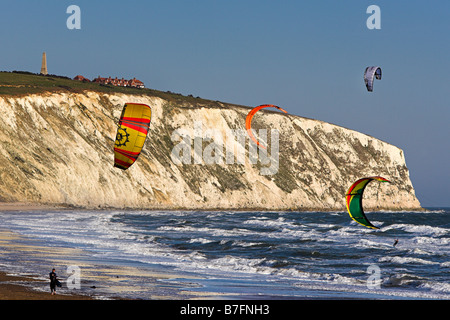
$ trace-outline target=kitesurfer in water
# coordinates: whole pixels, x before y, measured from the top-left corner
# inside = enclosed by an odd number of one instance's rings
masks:
[[[399,242],[398,239],[395,239],[393,246],[395,247],[398,243]]]
[[[50,283],[51,295],[52,295],[56,294],[57,276],[55,272],[55,271],[54,267],[50,273],[49,272]]]

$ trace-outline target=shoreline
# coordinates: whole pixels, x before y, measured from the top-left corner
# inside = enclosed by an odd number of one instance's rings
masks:
[[[34,272],[24,275],[14,273],[14,270],[10,270],[5,266],[0,267],[0,300],[94,300],[95,297],[87,294],[75,293],[64,288],[57,288],[56,295],[51,295],[50,291],[49,280],[40,276]],[[31,245],[26,243],[20,243],[24,238],[17,234],[7,229],[0,229],[0,249],[3,254],[8,255],[18,251],[39,252],[45,252],[46,248],[35,245]],[[47,250],[48,254],[52,251]],[[31,208],[29,205],[25,208]]]
[[[90,296],[80,294],[76,295],[72,293],[68,294],[62,293],[58,293],[55,295],[50,295],[50,289],[46,292],[34,290],[33,291],[31,283],[41,282],[44,285],[44,281],[37,280],[26,276],[15,276],[7,274],[6,272],[0,271],[0,300],[94,300],[94,298]],[[48,283],[45,284],[49,287]]]
[[[87,248],[56,241],[54,243],[45,241],[45,236],[34,238],[32,233],[20,234],[20,228],[7,229],[6,225],[0,231],[0,250],[2,258],[0,262],[0,300],[198,300],[272,299],[271,292],[260,292],[256,295],[253,290],[241,291],[241,278],[237,283],[235,291],[227,291],[227,282],[220,283],[204,274],[197,272],[190,273],[188,269],[175,269],[159,264],[154,265],[137,263],[130,264],[116,255],[111,256],[105,255],[96,256],[96,251]],[[354,299],[353,295],[347,297],[348,291],[331,288],[323,290],[315,287],[293,287],[296,293],[292,296],[274,291],[274,297],[292,299]],[[63,282],[63,288],[57,288],[57,296],[50,296],[48,273],[54,266],[62,280],[71,274],[66,268],[72,265],[79,266],[81,271],[81,289],[68,289]],[[57,217],[60,212],[64,221],[72,221],[71,216],[77,218],[76,212],[54,211],[50,218]],[[24,212],[26,225],[40,219],[40,213],[33,214]],[[4,213],[5,219],[20,219],[20,213]],[[383,297],[369,296],[369,299],[383,299]],[[97,216],[97,211],[89,214],[89,216]],[[48,224],[36,224],[45,228]],[[325,294],[327,290],[334,293]],[[77,227],[72,230],[82,230]]]
[[[89,260],[78,260],[80,256],[75,248],[48,247],[25,237],[23,237],[8,229],[0,230],[0,248],[4,248],[6,255],[22,250],[30,252],[38,252],[46,257],[44,261],[53,256],[58,257],[56,261],[57,270],[61,270],[61,266],[69,265],[74,262],[81,265],[83,269],[84,279],[90,282],[84,286],[85,290],[78,292],[68,290],[64,287],[58,290],[56,295],[52,296],[50,292],[49,283],[46,277],[48,273],[42,276],[45,272],[34,271],[23,273],[14,274],[14,270],[10,271],[5,267],[0,268],[0,300],[104,300],[134,300],[122,295],[122,291],[118,290],[111,294],[111,292],[106,296],[100,295],[89,289],[92,284],[96,285],[98,290],[99,286],[96,282],[107,280],[115,288],[119,288],[116,284],[126,280],[127,276],[131,274],[135,277],[139,277],[153,283],[154,287],[149,290],[148,295],[144,300],[175,299],[189,300],[202,299],[235,299],[244,296],[222,293],[197,291],[195,287],[185,286],[190,282],[177,283],[177,281],[167,284],[164,280],[169,279],[186,278],[178,274],[157,269],[140,273],[135,270],[118,265],[107,265],[105,269],[103,265],[95,265]],[[56,210],[78,210],[70,207],[23,203],[0,203],[0,212],[7,209],[11,211]],[[94,271],[102,271],[102,275],[88,276],[87,272],[98,266],[101,268]],[[163,295],[159,294],[160,288],[171,289]],[[49,263],[49,267],[54,265]]]
[[[345,207],[339,209],[321,208],[277,208],[279,209],[267,208],[183,208],[179,207],[167,208],[168,207],[160,208],[144,208],[122,207],[94,207],[76,206],[64,204],[46,204],[22,202],[0,202],[0,212],[5,211],[27,211],[50,210],[94,210],[98,211],[113,210],[142,211],[188,211],[230,211],[241,212],[245,211],[276,212],[347,212]],[[385,211],[390,212],[419,212],[428,211],[428,209],[422,207],[413,209],[381,208],[373,208],[367,207],[364,212],[381,212]]]
[[[195,281],[195,277],[190,276],[155,268],[141,269],[137,267],[92,260],[80,249],[56,246],[45,246],[38,240],[18,234],[8,229],[0,229],[0,256],[5,254],[5,261],[0,259],[0,300],[149,300],[171,300],[204,299],[224,297],[228,295],[219,295],[213,292],[197,292],[191,281]],[[47,265],[46,269],[29,267],[26,272],[8,267],[11,263],[7,257],[22,253],[31,257],[38,255],[42,257],[36,261],[40,266]],[[74,264],[79,266],[83,275],[81,289],[70,289],[65,286],[64,279],[68,277],[63,271],[65,267]],[[56,295],[51,295],[48,277],[48,273],[54,265],[61,275],[62,288],[56,288]],[[129,286],[127,278],[139,278],[142,283],[153,284],[145,289]],[[145,297],[137,298],[128,297],[127,292],[145,290]],[[180,283],[176,279],[185,279]]]
[[[70,207],[62,205],[44,204],[37,203],[19,202],[0,202],[0,212],[5,211],[27,211],[48,210],[61,210],[70,209]]]

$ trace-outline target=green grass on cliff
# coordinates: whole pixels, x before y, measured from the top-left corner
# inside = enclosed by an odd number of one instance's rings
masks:
[[[87,82],[83,82],[60,76],[52,75],[41,75],[22,71],[4,72],[0,71],[0,96],[20,96],[50,92],[66,92],[81,93],[84,91],[90,91],[107,93],[111,94],[116,93],[156,96],[171,102],[180,103],[201,104],[221,106],[218,102],[197,97],[190,95],[186,96],[176,93],[160,91],[146,88],[142,89],[125,87],[118,87],[110,85],[102,85],[97,83]]]

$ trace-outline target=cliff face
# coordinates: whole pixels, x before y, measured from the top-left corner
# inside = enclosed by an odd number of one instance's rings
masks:
[[[344,196],[351,183],[364,176],[379,175],[391,180],[392,184],[374,182],[368,185],[365,195],[365,209],[420,209],[420,204],[415,196],[402,150],[372,137],[328,123],[280,113],[260,111],[253,120],[254,131],[261,140],[267,127],[267,154],[257,153],[244,128],[248,108],[226,105],[215,102],[208,106],[205,102],[176,104],[159,98],[143,95],[107,94],[92,92],[79,93],[59,93],[31,95],[23,97],[0,97],[0,201],[7,202],[19,201],[52,204],[64,204],[91,208],[116,207],[159,209],[187,208],[192,209],[345,210]],[[113,167],[113,150],[118,120],[125,102],[143,103],[152,106],[152,121],[149,134],[143,150],[137,162],[125,172]]]

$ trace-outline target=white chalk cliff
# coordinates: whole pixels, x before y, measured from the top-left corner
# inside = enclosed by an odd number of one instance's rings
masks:
[[[345,193],[353,181],[365,176],[380,175],[392,181],[392,184],[373,182],[367,186],[365,197],[365,208],[398,210],[421,209],[409,176],[402,150],[390,144],[361,133],[321,121],[273,112],[260,111],[253,120],[255,129],[274,129],[273,135],[269,134],[268,154],[272,156],[266,163],[261,156],[257,162],[252,157],[252,144],[247,136],[235,137],[230,133],[244,131],[245,119],[249,108],[202,100],[198,102],[175,102],[148,95],[107,94],[88,91],[83,93],[50,93],[21,96],[0,97],[0,202],[27,202],[47,204],[61,204],[89,208],[210,209],[319,210],[345,210]],[[135,164],[125,171],[113,167],[113,150],[118,120],[125,102],[145,103],[152,107],[152,120],[148,137],[141,155]],[[174,150],[186,157],[182,162],[174,158]],[[204,157],[209,154],[216,161],[211,164]],[[176,132],[189,133],[184,141]]]

